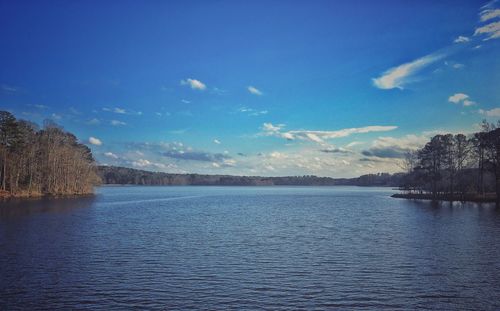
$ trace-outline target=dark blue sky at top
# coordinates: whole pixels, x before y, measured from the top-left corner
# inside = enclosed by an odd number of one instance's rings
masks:
[[[389,133],[373,132],[320,142],[338,146],[364,140],[366,149],[379,136],[403,137],[438,130],[468,130],[499,105],[498,42],[473,35],[475,30],[485,24],[478,19],[485,1],[323,1],[0,1],[0,107],[14,112],[16,116],[40,122],[45,118],[53,118],[84,141],[90,136],[99,138],[104,144],[92,145],[98,161],[109,162],[104,153],[117,155],[123,165],[134,166],[129,143],[181,143],[191,149],[213,154],[225,152],[235,163],[210,163],[210,168],[192,161],[154,157],[140,159],[186,170],[190,167],[209,172],[227,168],[228,172],[265,173],[264,169],[255,168],[257,160],[238,159],[236,153],[253,154],[307,152],[318,148],[308,139],[285,140],[279,134],[262,131],[264,123],[283,125],[279,131],[304,130],[332,131],[370,126],[398,126]],[[374,86],[373,80],[392,68],[436,53],[447,54],[409,76],[403,87],[381,88]],[[456,93],[466,93],[475,104],[467,107],[450,103],[447,98]],[[180,83],[188,78],[200,81],[207,87],[201,91]],[[269,173],[294,173],[292,165],[280,170],[275,167]],[[471,39],[463,44],[453,43],[460,35]],[[249,93],[248,86],[256,87],[263,95]]]

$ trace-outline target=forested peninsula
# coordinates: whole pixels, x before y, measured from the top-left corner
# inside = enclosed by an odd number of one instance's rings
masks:
[[[93,187],[101,181],[97,174],[95,162],[90,149],[86,145],[79,143],[74,135],[65,131],[52,121],[45,121],[41,129],[34,123],[23,120],[18,120],[10,113],[6,111],[0,111],[0,197],[25,197],[75,195],[93,194]]]
[[[394,195],[394,197],[414,199],[457,201],[494,202],[500,207],[500,120],[496,125],[483,121],[480,131],[471,135],[457,134],[435,135],[422,149],[408,152],[403,162],[403,166],[406,171],[401,181],[400,189],[402,193]]]

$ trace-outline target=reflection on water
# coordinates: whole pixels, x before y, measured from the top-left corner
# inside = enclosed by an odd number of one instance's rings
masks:
[[[92,194],[88,196],[80,197],[58,198],[25,199],[16,199],[0,202],[0,219],[4,219],[27,216],[38,213],[63,213],[79,208],[86,208],[91,206],[96,199]]]
[[[0,309],[182,309],[334,309],[397,310],[420,309],[453,310],[460,309],[483,310],[500,310],[500,213],[493,205],[434,203],[390,198],[391,190],[382,188],[323,187],[100,187],[94,198],[9,202],[0,206]]]

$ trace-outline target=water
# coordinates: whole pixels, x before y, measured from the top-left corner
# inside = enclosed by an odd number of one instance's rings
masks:
[[[391,190],[385,188],[325,187],[102,187],[93,198],[24,201],[20,203],[0,203],[0,309],[101,309],[105,310],[129,308],[164,309],[354,309],[447,309],[500,310],[500,212],[490,205],[435,204],[390,198]]]

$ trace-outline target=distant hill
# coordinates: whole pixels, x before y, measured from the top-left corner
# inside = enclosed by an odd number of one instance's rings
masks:
[[[344,185],[367,186],[398,186],[402,178],[403,174],[390,174],[384,173],[363,175],[355,178],[341,178],[319,177],[311,175],[299,176],[273,177],[249,176],[215,175],[191,174],[175,174],[159,172],[154,172],[123,167],[109,166],[98,166],[98,173],[102,180],[103,184],[145,185],[204,185],[237,186],[262,186],[285,185],[308,186],[327,186]]]

